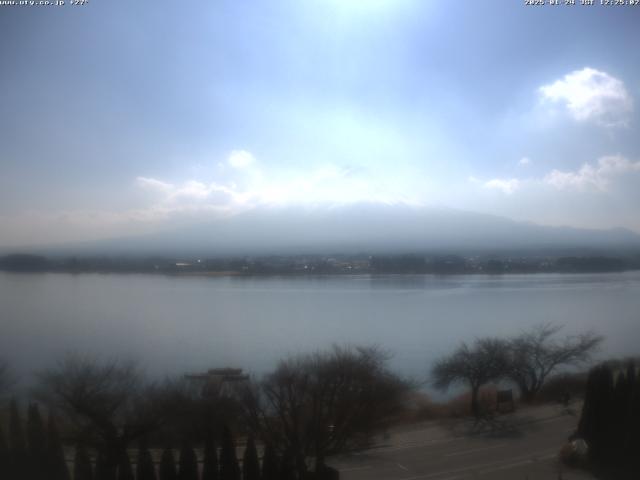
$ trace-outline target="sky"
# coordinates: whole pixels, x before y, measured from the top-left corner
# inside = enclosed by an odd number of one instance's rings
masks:
[[[321,208],[363,203],[443,207],[503,216],[520,221],[593,228],[624,227],[640,233],[640,56],[637,49],[640,6],[526,6],[520,1],[448,2],[409,0],[307,0],[154,2],[150,1],[91,0],[84,6],[0,6],[0,247],[55,244],[141,234],[255,210],[283,207]]]

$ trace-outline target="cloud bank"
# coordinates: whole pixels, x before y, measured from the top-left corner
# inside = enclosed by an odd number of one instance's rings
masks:
[[[521,184],[520,180],[516,178],[504,179],[496,178],[488,181],[483,184],[484,187],[490,189],[498,190],[507,195],[511,195],[517,190],[518,190]]]
[[[629,173],[640,172],[640,161],[634,162],[620,155],[612,155],[599,158],[596,164],[585,163],[577,171],[561,171],[555,169],[545,176],[544,182],[560,190],[590,190],[602,192],[606,192],[610,190],[612,183],[615,178]]]
[[[225,162],[218,164],[219,170],[214,180],[193,179],[178,183],[142,176],[136,178],[136,184],[139,189],[152,195],[153,207],[165,210],[202,210],[234,213],[261,206],[320,205],[337,205],[361,202],[386,203],[420,203],[392,187],[382,178],[361,167],[345,166],[327,163],[307,168],[270,169],[264,168],[253,154],[245,150],[233,150]]]

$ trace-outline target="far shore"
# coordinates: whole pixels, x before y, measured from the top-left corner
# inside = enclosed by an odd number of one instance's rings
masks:
[[[523,252],[496,254],[427,254],[423,253],[393,254],[278,255],[200,258],[178,257],[128,256],[48,257],[30,254],[13,254],[0,257],[0,271],[43,273],[134,273],[218,277],[245,276],[276,276],[377,275],[493,275],[546,273],[577,274],[616,273],[640,270],[640,253],[609,255],[553,253],[543,255]]]

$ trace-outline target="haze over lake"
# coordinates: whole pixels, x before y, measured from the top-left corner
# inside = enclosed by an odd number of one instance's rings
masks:
[[[640,271],[614,274],[463,275],[441,277],[428,275],[404,276],[238,277],[177,277],[157,275],[72,274],[20,274],[0,273],[0,348],[19,376],[47,367],[67,351],[85,352],[110,357],[136,358],[148,372],[155,375],[174,374],[224,366],[237,366],[257,374],[270,370],[287,353],[307,352],[336,343],[378,344],[395,354],[390,365],[400,373],[424,379],[431,361],[462,341],[488,335],[511,335],[543,322],[563,323],[567,335],[592,329],[606,337],[601,351],[607,357],[636,354],[640,337],[637,314],[640,310]]]

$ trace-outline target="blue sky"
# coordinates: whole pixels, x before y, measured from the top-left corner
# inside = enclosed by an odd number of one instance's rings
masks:
[[[0,246],[65,242],[136,234],[255,209],[286,205],[313,208],[363,202],[403,203],[477,211],[546,224],[599,228],[624,227],[640,232],[640,105],[640,58],[637,45],[640,7],[564,6],[525,7],[521,1],[453,2],[370,0],[135,2],[92,0],[85,7],[0,6]]]

